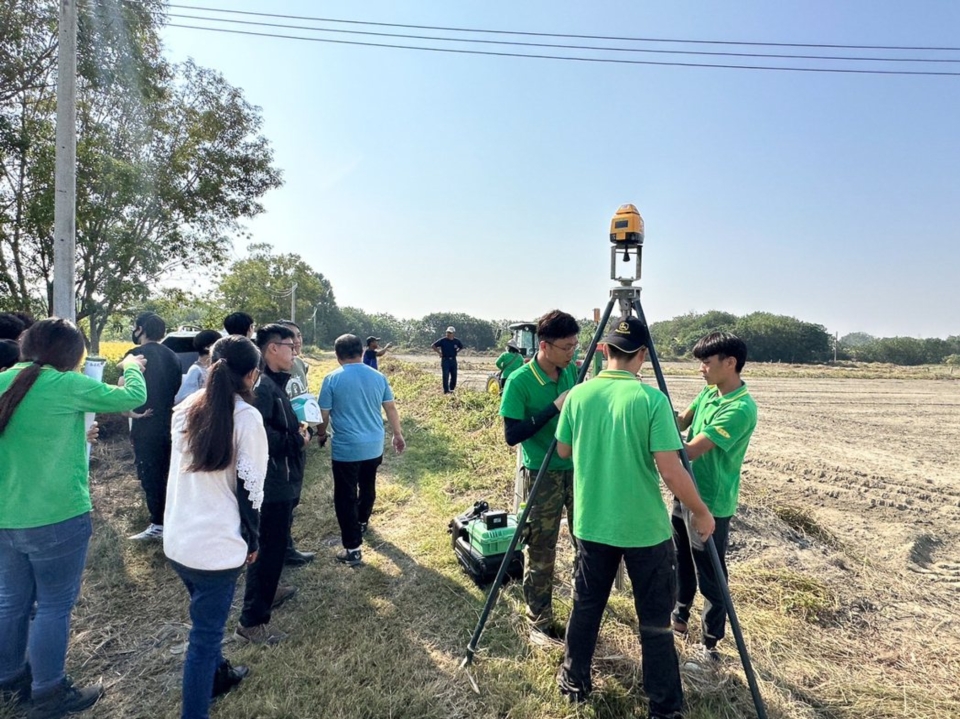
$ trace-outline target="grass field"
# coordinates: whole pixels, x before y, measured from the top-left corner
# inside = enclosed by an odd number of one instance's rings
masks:
[[[960,582],[960,426],[960,385],[951,381],[776,378],[757,372],[747,379],[760,407],[760,424],[745,466],[743,504],[734,525],[730,555],[731,587],[770,716],[781,719],[952,718],[960,716],[960,636],[953,605]],[[275,614],[274,623],[292,636],[276,648],[225,646],[229,659],[251,666],[252,676],[217,706],[213,716],[235,718],[466,718],[645,717],[635,619],[629,594],[612,598],[595,660],[596,690],[590,705],[575,709],[561,700],[553,681],[563,650],[530,644],[524,627],[519,587],[509,585],[492,615],[470,674],[458,668],[485,597],[458,568],[445,530],[448,520],[481,499],[506,508],[512,495],[513,452],[503,443],[496,398],[470,390],[444,397],[431,370],[387,358],[382,364],[396,392],[409,449],[403,456],[386,455],[363,567],[348,570],[332,561],[338,540],[327,449],[311,447],[303,498],[293,530],[300,548],[320,551],[314,564],[286,575],[301,593]],[[123,539],[147,522],[127,442],[117,435],[96,448],[91,475],[96,525],[82,596],[76,609],[67,670],[81,682],[103,677],[109,692],[91,715],[110,719],[178,717],[179,684],[188,625],[186,593],[156,545],[135,545]],[[684,675],[689,719],[755,716],[731,641],[719,676]],[[560,616],[570,613],[570,547],[563,536],[555,599]],[[701,384],[681,371],[668,381],[678,406],[690,400]],[[327,357],[313,365],[311,386],[336,365]],[[0,708],[1,719],[18,715]]]

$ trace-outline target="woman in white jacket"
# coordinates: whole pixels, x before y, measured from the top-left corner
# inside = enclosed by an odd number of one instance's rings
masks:
[[[207,719],[211,699],[230,690],[249,672],[246,667],[232,667],[222,656],[220,647],[237,580],[245,565],[257,560],[259,513],[268,458],[267,440],[261,415],[252,404],[252,390],[259,377],[260,352],[248,338],[231,336],[221,339],[212,348],[209,373],[203,390],[191,395],[175,408],[172,427],[173,443],[165,510],[164,552],[190,594],[190,614],[192,622],[182,684],[183,704],[181,719]]]

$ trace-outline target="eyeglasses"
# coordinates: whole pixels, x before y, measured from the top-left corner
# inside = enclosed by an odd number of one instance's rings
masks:
[[[572,345],[566,346],[559,345],[549,341],[543,340],[548,344],[554,347],[563,352],[568,353],[572,353],[578,348],[578,343],[573,343]]]
[[[289,347],[294,347],[295,343],[291,342],[273,342],[272,344]]]

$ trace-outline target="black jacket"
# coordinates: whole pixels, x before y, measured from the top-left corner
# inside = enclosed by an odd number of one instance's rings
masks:
[[[262,415],[268,441],[269,460],[264,490],[264,503],[298,500],[301,491],[305,457],[303,437],[299,433],[299,423],[284,388],[291,377],[286,373],[275,373],[265,366],[256,394],[255,405]]]

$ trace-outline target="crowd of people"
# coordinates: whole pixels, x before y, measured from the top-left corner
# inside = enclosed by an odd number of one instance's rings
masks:
[[[343,335],[333,345],[339,368],[323,377],[312,422],[303,411],[310,367],[300,356],[303,339],[297,323],[283,319],[257,328],[251,316],[239,311],[226,316],[222,330],[203,330],[193,339],[198,360],[182,375],[179,357],[160,342],[166,331],[164,320],[152,312],[136,316],[119,386],[110,386],[76,371],[86,350],[82,333],[70,321],[0,313],[0,477],[5,501],[0,505],[0,698],[27,702],[30,719],[51,719],[91,707],[103,693],[100,684],[76,688],[64,672],[72,608],[78,596],[92,526],[86,444],[97,437],[84,423],[85,412],[123,412],[129,419],[137,474],[145,496],[150,525],[130,540],[162,541],[165,555],[186,589],[192,623],[182,682],[182,718],[207,718],[211,701],[236,686],[250,670],[227,662],[220,650],[238,578],[245,572],[243,606],[234,635],[245,642],[274,645],[287,637],[271,625],[272,612],[296,594],[296,587],[281,583],[284,566],[305,566],[316,554],[297,550],[292,539],[293,513],[300,501],[308,443],[330,444],[335,508],[342,546],[334,559],[347,567],[361,564],[385,442],[384,414],[396,453],[407,448],[390,382],[376,367],[391,345],[379,346],[380,338]],[[686,410],[673,414],[667,396],[637,379],[651,343],[647,327],[636,317],[623,317],[602,341],[608,366],[580,385],[576,364],[580,328],[573,316],[555,309],[539,319],[537,353],[527,362],[511,343],[497,361],[504,382],[500,409],[506,444],[519,447],[527,490],[550,454],[540,489],[528,515],[523,593],[532,636],[565,644],[557,679],[560,690],[573,701],[586,701],[592,689],[591,664],[605,607],[621,561],[630,577],[639,623],[644,685],[653,718],[682,718],[683,696],[675,638],[688,639],[694,595],[704,595],[699,651],[706,666],[717,664],[727,616],[720,582],[704,545],[712,535],[724,576],[730,521],[737,508],[741,465],[757,420],[756,407],[741,377],[747,347],[738,337],[717,331],[701,339],[693,350],[706,386]],[[564,512],[575,548],[573,610],[564,627],[553,616],[553,592],[558,541]],[[432,347],[440,357],[444,394],[455,391],[461,343],[450,326]],[[678,458],[682,447],[692,462],[697,484]],[[660,491],[661,479],[675,498],[669,513]]]

